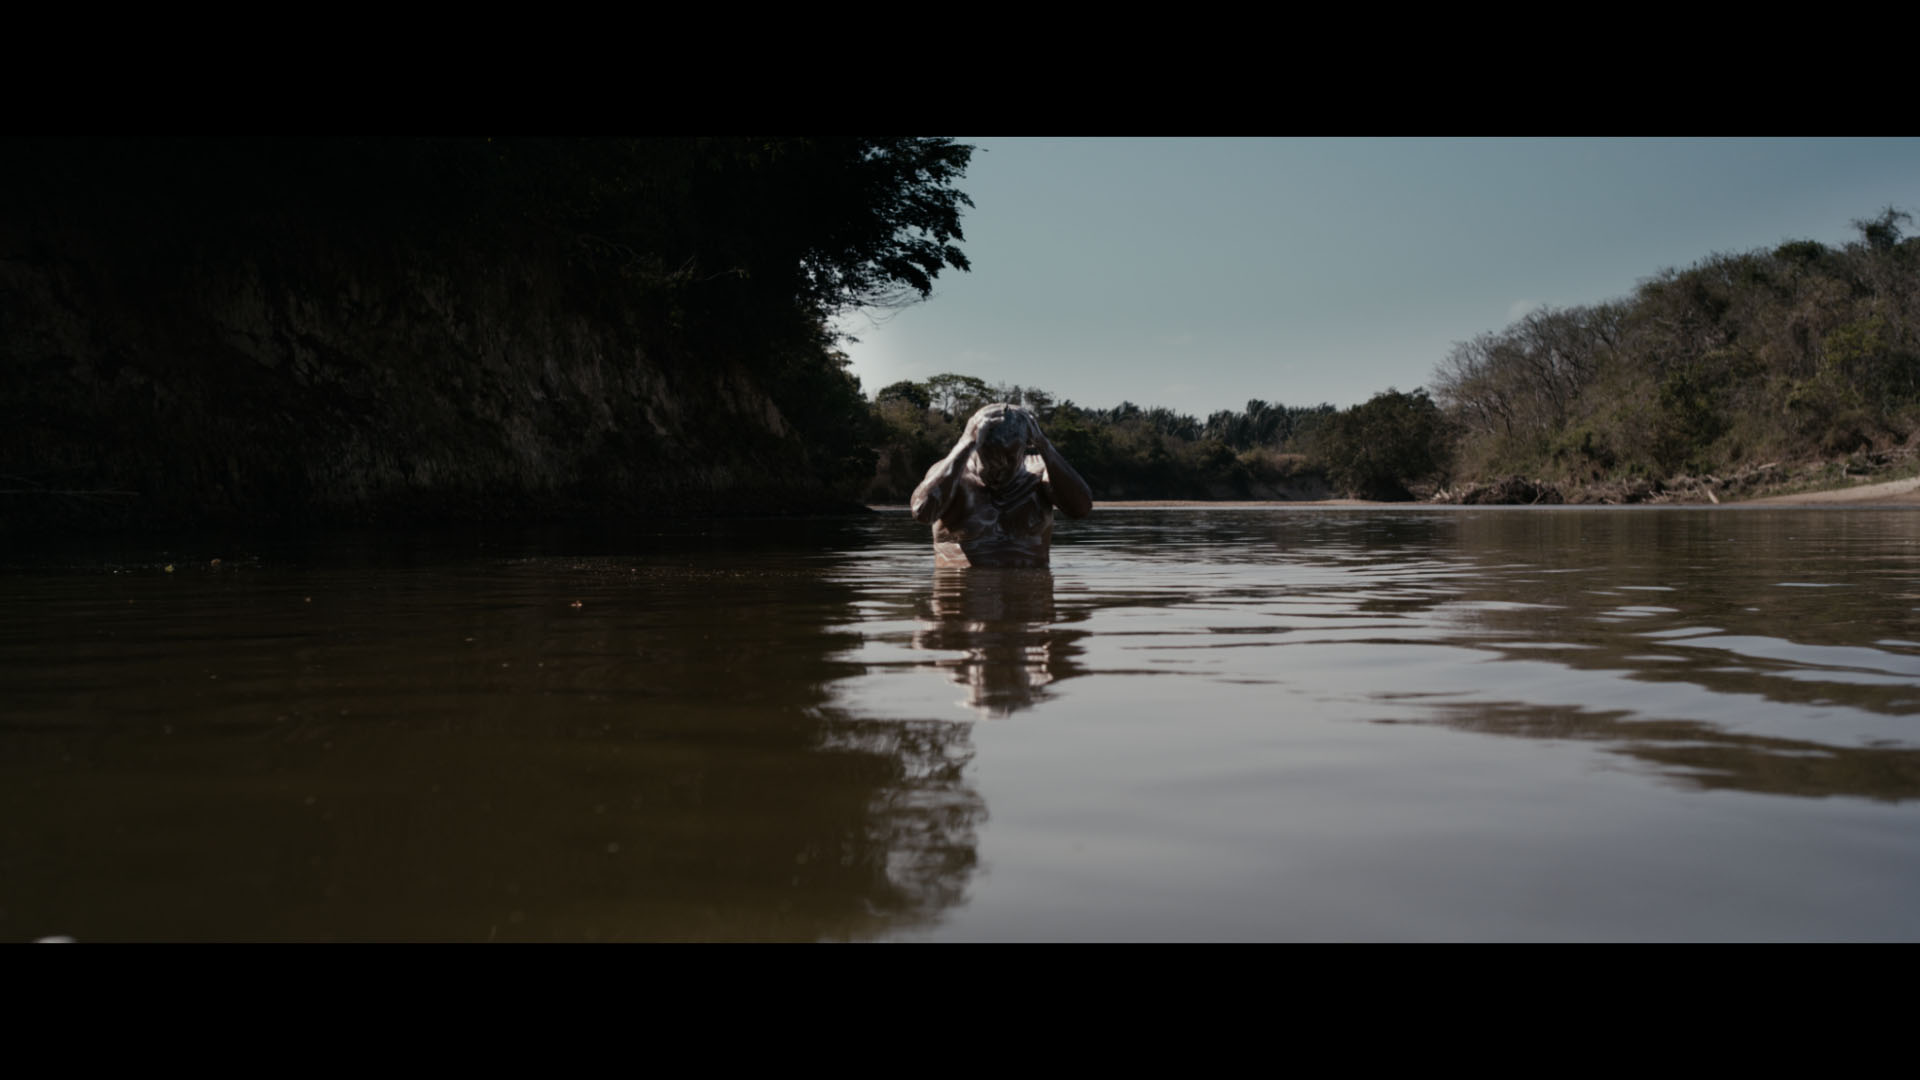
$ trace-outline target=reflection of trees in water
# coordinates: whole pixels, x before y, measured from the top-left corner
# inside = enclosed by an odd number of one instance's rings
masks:
[[[714,554],[696,546],[673,559],[492,562],[297,579],[285,588],[188,592],[192,582],[168,578],[164,619],[114,593],[111,650],[98,646],[98,620],[51,620],[72,635],[36,641],[32,666],[0,650],[0,789],[15,793],[0,829],[0,865],[34,865],[33,881],[9,894],[5,923],[19,934],[66,933],[85,939],[799,939],[872,937],[923,924],[965,897],[976,862],[976,830],[987,810],[962,773],[971,753],[968,725],[851,721],[830,706],[830,686],[858,668],[838,658],[852,641],[854,591],[787,552]],[[6,673],[32,670],[45,687],[30,698]],[[71,679],[46,677],[50,661],[85,662]],[[57,718],[87,716],[84,729]]]
[[[1809,705],[1832,701],[1886,715],[1911,715],[1919,705],[1920,647],[1911,642],[1914,604],[1920,597],[1920,558],[1906,547],[1920,532],[1904,515],[1878,515],[1865,523],[1844,513],[1811,512],[1789,519],[1765,512],[1641,512],[1491,516],[1463,524],[1463,544],[1489,566],[1488,571],[1460,577],[1450,601],[1464,605],[1450,619],[1489,633],[1465,644],[1497,649],[1510,640],[1524,647],[1511,651],[1583,668],[1626,669],[1645,681],[1687,681],[1719,693],[1757,693],[1784,704]],[[1555,643],[1577,646],[1561,650],[1535,648]]]
[[[1573,670],[1616,673],[1635,682],[1697,687],[1717,701],[1749,699],[1760,709],[1790,709],[1805,717],[1807,740],[1756,736],[1683,715],[1662,715],[1658,697],[1641,712],[1608,711],[1606,700],[1580,705],[1489,702],[1436,706],[1440,720],[1463,729],[1517,736],[1592,740],[1694,785],[1778,794],[1920,799],[1920,750],[1822,741],[1818,710],[1838,709],[1905,719],[1920,713],[1920,634],[1913,615],[1920,588],[1920,517],[1900,512],[1478,509],[1418,512],[1358,511],[1142,516],[1116,532],[1123,560],[1136,542],[1176,556],[1184,546],[1208,551],[1197,563],[1266,563],[1289,572],[1256,588],[1213,586],[1208,597],[1292,604],[1272,614],[1301,632],[1318,620],[1367,619],[1369,637],[1344,639],[1357,648],[1404,637]],[[1497,672],[1485,695],[1501,694]]]
[[[1735,733],[1698,721],[1635,719],[1628,713],[1517,703],[1460,703],[1440,706],[1440,716],[1449,726],[1482,733],[1533,738],[1590,740],[1608,744],[1610,749],[1656,766],[1661,772],[1690,786],[1781,795],[1814,796],[1850,795],[1891,802],[1920,798],[1920,749],[1845,746]]]
[[[607,618],[602,637],[578,651],[597,657],[632,657],[634,662],[596,674],[597,687],[619,718],[612,729],[633,740],[607,776],[625,813],[608,824],[632,837],[634,858],[605,900],[631,902],[629,937],[857,938],[889,933],[926,922],[963,899],[977,861],[975,830],[987,811],[962,774],[972,752],[966,726],[849,720],[830,705],[832,683],[858,669],[836,658],[848,646],[854,591],[819,571],[795,570],[790,552],[778,551],[767,561],[729,555],[717,565],[653,569],[632,593],[634,619]]]
[[[969,726],[939,722],[850,722],[830,728],[825,748],[887,762],[892,775],[879,785],[869,807],[865,837],[855,850],[866,854],[864,891],[871,910],[908,923],[932,917],[962,901],[977,860],[977,825],[987,817],[984,800],[964,783],[963,772],[972,757]]]
[[[1912,717],[1920,708],[1920,650],[1909,631],[1920,575],[1909,544],[1919,530],[1910,515],[1747,511],[1505,512],[1461,516],[1460,547],[1490,569],[1458,578],[1448,622],[1472,629],[1454,643],[1524,661],[1547,661],[1573,670],[1619,672],[1638,682],[1688,684],[1722,698],[1758,697],[1768,706],[1808,710],[1809,734],[1818,734],[1811,711],[1836,707],[1885,716]],[[1688,718],[1512,704],[1443,710],[1449,724],[1499,734],[1597,740],[1697,786],[1805,796],[1850,795],[1889,800],[1920,799],[1920,750],[1747,735]]]
[[[1084,633],[1058,629],[1051,572],[1043,570],[981,569],[936,569],[932,593],[919,606],[920,626],[912,638],[915,649],[947,654],[926,663],[968,691],[967,702],[981,717],[1003,717],[1043,699],[1052,683],[1073,673],[1072,656],[1077,650],[1071,643]]]

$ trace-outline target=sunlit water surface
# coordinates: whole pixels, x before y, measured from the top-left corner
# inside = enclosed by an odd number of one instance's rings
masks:
[[[365,536],[241,547],[32,554],[0,567],[0,940],[97,939],[1828,939],[1920,938],[1920,517],[1907,510],[1108,510],[1058,527],[1052,571],[934,571],[926,530],[897,513],[840,521],[692,523],[583,534]]]

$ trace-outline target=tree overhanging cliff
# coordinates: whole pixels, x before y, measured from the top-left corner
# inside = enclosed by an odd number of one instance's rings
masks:
[[[943,269],[964,269],[958,187],[972,149],[944,139],[456,139],[14,140],[0,146],[0,528],[3,532],[171,524],[615,518],[679,512],[789,512],[852,504],[873,470],[869,412],[826,323],[838,310],[924,297]]]

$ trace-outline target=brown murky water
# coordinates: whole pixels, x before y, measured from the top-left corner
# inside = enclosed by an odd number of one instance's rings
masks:
[[[1920,512],[1862,510],[1167,510],[1108,511],[1059,527],[1052,571],[934,572],[926,532],[900,514],[807,524],[699,523],[597,536],[369,537],[262,546],[17,557],[0,569],[0,940],[99,939],[1584,939],[1920,937]]]

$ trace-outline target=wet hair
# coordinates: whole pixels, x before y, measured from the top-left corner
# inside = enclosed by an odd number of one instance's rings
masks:
[[[980,440],[983,444],[1024,446],[1030,436],[1033,422],[1030,414],[1016,406],[1000,404],[988,406],[981,411],[981,420],[978,430]]]

